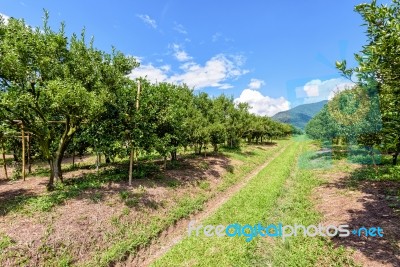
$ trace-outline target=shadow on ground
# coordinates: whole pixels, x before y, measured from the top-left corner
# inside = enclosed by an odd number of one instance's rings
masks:
[[[341,195],[343,203],[342,207],[337,203],[331,202],[332,210],[329,212],[334,213],[335,205],[342,214],[338,213],[337,216],[344,218],[346,224],[350,225],[350,229],[358,229],[361,227],[381,227],[384,232],[384,237],[379,237],[365,236],[364,232],[361,236],[352,234],[345,238],[337,237],[333,239],[336,245],[340,245],[357,251],[354,258],[358,258],[366,266],[400,266],[400,180],[390,181],[370,181],[371,177],[365,176],[371,173],[373,167],[369,166],[366,166],[355,169],[350,175],[340,175],[340,178],[330,180],[324,187],[330,189],[335,188],[347,193],[349,188],[355,194],[346,197]],[[333,200],[340,198],[340,192],[336,197],[332,197]],[[379,262],[378,265],[371,262]],[[331,197],[328,194],[327,198]]]
[[[0,216],[4,216],[11,212],[22,208],[28,204],[34,203],[34,210],[47,211],[56,206],[61,205],[68,199],[88,199],[95,202],[99,202],[111,195],[120,194],[121,199],[130,207],[136,206],[139,202],[145,206],[152,208],[156,208],[161,204],[151,198],[151,196],[145,193],[136,193],[141,191],[145,191],[150,188],[174,188],[200,182],[209,176],[215,179],[221,178],[222,171],[233,172],[234,168],[230,163],[229,158],[219,154],[217,155],[210,155],[205,158],[200,156],[181,158],[173,162],[168,162],[167,166],[167,170],[163,170],[163,161],[144,161],[134,167],[132,186],[128,185],[128,164],[114,164],[104,165],[98,174],[93,167],[84,166],[66,169],[63,173],[64,178],[64,184],[59,187],[54,191],[49,193],[45,193],[45,187],[47,183],[47,178],[43,177],[32,177],[25,181],[14,181],[0,180]],[[70,173],[79,173],[76,177],[71,176]],[[83,170],[91,170],[91,173],[84,173]]]

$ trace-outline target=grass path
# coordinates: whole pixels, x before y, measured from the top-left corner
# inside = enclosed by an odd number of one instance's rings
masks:
[[[301,142],[292,142],[279,156],[275,158],[256,175],[240,190],[227,201],[213,214],[201,221],[197,221],[195,225],[222,225],[226,226],[234,223],[254,225],[260,223],[265,226],[271,223],[287,225],[301,224],[306,226],[312,224],[317,225],[321,220],[321,215],[316,211],[314,202],[311,196],[313,191],[321,182],[310,169],[307,153],[312,149],[309,142],[302,140],[297,140]],[[354,266],[350,253],[342,247],[336,247],[331,240],[325,237],[306,237],[302,235],[288,238],[284,241],[279,237],[275,238],[269,237],[257,237],[246,243],[246,236],[223,237],[206,237],[202,231],[197,237],[195,233],[187,237],[188,224],[185,224],[186,237],[150,266],[286,266]]]
[[[289,141],[289,142],[272,155],[266,162],[257,167],[244,177],[241,181],[214,197],[205,204],[202,211],[191,216],[180,220],[161,233],[157,239],[156,239],[149,245],[137,252],[133,258],[128,259],[126,264],[130,266],[147,266],[157,259],[161,257],[171,249],[175,245],[183,240],[187,235],[187,226],[189,222],[193,220],[198,221],[202,221],[210,216],[214,213],[231,198],[237,193],[251,180],[256,176],[271,162],[282,154],[282,152],[293,142]]]
[[[143,220],[133,223],[130,221],[118,222],[119,232],[123,233],[114,241],[110,242],[109,248],[94,252],[89,262],[82,264],[84,266],[122,266],[120,265],[137,266],[141,264],[132,263],[136,261],[135,257],[141,253],[137,252],[142,248],[146,248],[153,242],[157,242],[165,231],[167,231],[181,220],[205,209],[205,204],[242,180],[252,171],[272,156],[282,147],[292,142],[291,140],[280,140],[277,145],[264,147],[259,147],[253,151],[244,150],[240,152],[234,151],[224,151],[227,157],[242,162],[239,166],[235,166],[235,168],[232,172],[228,171],[222,178],[218,186],[210,191],[205,191],[195,195],[189,195],[181,199],[172,207],[164,213],[152,216],[150,215]]]
[[[256,243],[256,249],[248,259],[252,266],[280,266],[284,267],[291,266],[357,266],[351,258],[351,253],[342,246],[336,246],[331,239],[323,237],[304,237],[300,232],[299,236],[287,238],[284,242],[280,239],[258,239]],[[314,173],[318,169],[315,162],[307,160],[314,149],[311,145],[306,143],[306,149],[300,154],[296,167],[285,183],[282,194],[278,199],[275,206],[267,217],[263,219],[264,224],[281,222],[284,225],[291,225],[300,224],[305,226],[322,224],[327,225],[322,215],[316,208],[317,201],[315,195],[315,189],[319,188],[324,181]],[[327,166],[323,162],[319,162],[319,167]]]
[[[216,212],[202,222],[203,225],[211,224],[212,225],[227,225],[233,223],[248,224],[253,225],[258,223],[267,217],[269,211],[273,209],[276,201],[282,192],[285,181],[290,175],[295,165],[296,159],[303,146],[303,142],[292,142],[279,156],[275,158],[254,177],[237,193],[220,207]],[[244,237],[206,237],[202,234],[198,236],[193,235],[184,239],[153,264],[153,266],[251,266],[249,260],[255,248],[256,242],[246,242]]]

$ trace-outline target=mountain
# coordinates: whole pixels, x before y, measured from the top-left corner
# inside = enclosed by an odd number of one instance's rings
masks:
[[[324,99],[324,101],[309,104],[305,104],[297,106],[289,110],[277,113],[271,118],[277,121],[287,123],[304,130],[306,124],[319,112],[328,101]]]

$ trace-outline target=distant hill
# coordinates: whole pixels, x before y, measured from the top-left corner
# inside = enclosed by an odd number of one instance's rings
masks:
[[[289,110],[278,113],[271,117],[274,120],[290,124],[300,129],[304,129],[306,124],[319,112],[328,101],[324,99],[324,101],[308,104],[305,104],[297,106]]]

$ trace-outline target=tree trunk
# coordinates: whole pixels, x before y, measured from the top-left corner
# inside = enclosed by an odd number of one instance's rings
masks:
[[[15,162],[19,162],[19,160],[16,149],[14,149],[13,152],[13,158]]]
[[[58,182],[58,180],[63,181],[61,164],[66,149],[69,143],[72,139],[77,129],[78,128],[70,126],[70,118],[67,117],[66,120],[64,132],[61,137],[59,145],[55,154],[51,157],[50,148],[50,141],[48,140],[41,145],[45,147],[46,155],[49,161],[51,171],[50,176],[49,182],[47,187],[49,191],[50,190],[54,189],[54,182]]]
[[[2,149],[3,165],[6,179],[8,179],[7,167],[5,153],[4,143],[2,143]]]
[[[213,144],[213,148],[215,153],[219,152],[218,151],[218,144]]]
[[[164,170],[168,169],[167,168],[167,156],[164,156]]]
[[[378,175],[378,171],[376,162],[374,156],[373,148],[371,148],[371,155],[374,167],[374,168],[376,175]]]
[[[132,179],[133,165],[134,155],[135,157],[134,152],[134,148],[132,144],[130,155],[129,171],[129,176],[128,181],[130,187],[132,184]]]
[[[98,175],[99,169],[100,159],[100,155],[97,151],[96,156],[96,172]]]
[[[171,161],[176,161],[177,159],[177,153],[175,149],[174,151],[173,151],[169,154],[171,154]]]
[[[26,166],[25,165],[25,140],[24,129],[24,125],[22,122],[21,127],[21,135],[22,139],[21,137],[22,147],[22,177],[25,182],[25,173],[26,169],[25,171]]]
[[[54,172],[54,176],[55,182],[61,181],[62,182],[63,182],[62,171],[61,165],[63,157],[63,155],[61,154],[56,153],[56,156],[53,162],[54,167],[53,167]]]
[[[28,173],[30,174],[32,171],[31,164],[32,166],[31,161],[31,137],[29,132],[27,138],[28,151],[27,149],[28,156],[27,154],[28,168]]]
[[[399,153],[400,152],[397,152],[393,154],[392,163],[394,165],[398,164],[397,163],[397,160]]]
[[[75,165],[75,151],[73,151],[72,158],[72,166],[74,169]]]
[[[52,160],[48,160],[48,161],[50,168],[50,174],[49,181],[47,185],[47,190],[50,191],[54,190],[54,167],[53,162]]]

